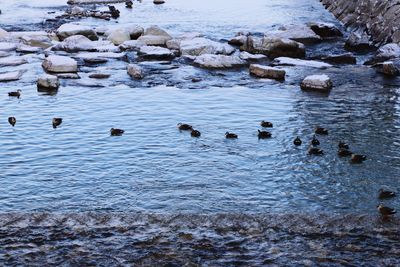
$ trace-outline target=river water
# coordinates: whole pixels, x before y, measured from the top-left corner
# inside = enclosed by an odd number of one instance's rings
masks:
[[[6,69],[28,69],[21,81],[2,84],[0,99],[0,185],[0,254],[8,265],[28,265],[47,260],[50,264],[115,266],[132,264],[153,266],[168,263],[172,266],[216,266],[305,265],[392,266],[400,264],[399,221],[383,222],[376,216],[377,192],[382,186],[400,192],[400,124],[399,79],[386,79],[361,63],[365,56],[358,56],[359,65],[337,67],[321,70],[302,67],[287,67],[287,80],[282,83],[255,79],[249,76],[247,69],[210,71],[196,68],[176,60],[172,62],[141,62],[148,74],[142,82],[132,81],[126,74],[126,61],[112,60],[99,69],[113,74],[109,80],[94,81],[88,78],[91,67],[80,66],[80,80],[63,80],[57,95],[45,95],[36,91],[35,77],[43,72],[40,66],[43,55],[26,56],[30,64]],[[169,0],[165,5],[157,6],[146,0],[127,11],[120,3],[121,16],[118,24],[136,23],[142,26],[157,24],[172,34],[196,31],[216,40],[227,40],[239,31],[264,32],[282,25],[322,21],[338,23],[316,0],[301,0],[201,1]],[[43,19],[53,16],[47,12],[65,9],[64,1],[36,1],[3,2],[0,24],[9,29],[41,29]],[[336,85],[329,95],[302,92],[297,84],[308,74],[328,73]],[[331,134],[320,138],[325,155],[317,158],[307,155],[308,143],[317,124],[328,128]],[[337,143],[341,140],[348,142],[353,151],[367,155],[368,160],[359,166],[337,157]],[[271,140],[257,140],[257,130],[262,119],[274,122]],[[340,41],[307,48],[310,55],[343,50]],[[188,122],[203,133],[200,139],[195,139],[175,129],[178,122]],[[118,23],[87,19],[80,23],[99,27]],[[123,128],[127,133],[120,137],[109,137],[110,127]],[[56,116],[64,118],[62,126],[55,130],[51,127],[51,118]],[[21,89],[23,93],[19,100],[7,97],[7,91]],[[239,134],[238,140],[224,140],[226,130]],[[17,126],[11,129],[7,122],[8,115],[17,117]],[[299,135],[304,141],[302,147],[293,147],[292,140]],[[399,198],[384,202],[390,206],[399,207]],[[192,77],[202,78],[200,83],[192,83]]]

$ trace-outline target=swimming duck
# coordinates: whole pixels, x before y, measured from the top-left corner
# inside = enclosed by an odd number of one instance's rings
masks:
[[[338,145],[338,148],[341,149],[349,149],[349,145],[347,143],[340,141]]]
[[[225,135],[226,138],[229,139],[234,139],[238,138],[238,135],[237,135],[233,133],[226,132]]]
[[[266,131],[262,131],[258,130],[258,138],[260,139],[264,139],[271,138],[272,136],[272,134],[270,132]]]
[[[193,129],[193,127],[191,125],[183,123],[178,123],[177,125],[179,130],[184,131],[190,131],[188,130],[192,131]]]
[[[320,127],[316,127],[315,132],[315,134],[322,135],[328,135],[328,130],[324,128]]]
[[[266,121],[261,121],[260,125],[262,126],[260,127],[268,128],[272,128],[273,126],[274,125],[270,122]]]
[[[365,155],[353,154],[351,156],[351,163],[358,164],[360,164],[368,158]]]
[[[61,126],[62,120],[62,118],[53,118],[52,121],[52,125],[55,130],[60,124]]]
[[[129,0],[125,2],[125,4],[126,8],[132,8],[133,4],[133,2]]]
[[[302,142],[301,139],[297,136],[295,140],[293,141],[294,145],[299,146],[303,143]]]
[[[8,92],[8,96],[13,97],[21,98],[20,97],[22,91],[19,89],[16,91]]]
[[[8,120],[9,124],[13,126],[14,127],[16,123],[16,118],[14,117],[9,117]]]
[[[379,191],[379,199],[384,199],[391,198],[396,196],[396,193],[392,191],[381,189]]]
[[[311,143],[313,146],[317,146],[320,145],[320,141],[317,139],[315,135],[314,135],[312,140]]]
[[[111,136],[121,136],[124,132],[125,131],[121,129],[111,128],[110,131]]]
[[[387,216],[394,215],[396,212],[396,210],[392,208],[384,206],[381,204],[380,203],[377,207],[377,208],[381,215],[386,217]]]
[[[191,132],[191,136],[194,137],[200,137],[201,135],[200,131],[196,130],[192,130]]]
[[[341,157],[347,157],[352,155],[353,153],[347,149],[343,148],[339,148],[338,152],[338,156]]]
[[[323,150],[322,150],[319,148],[314,147],[310,147],[308,151],[308,154],[313,155],[320,155],[324,154]]]

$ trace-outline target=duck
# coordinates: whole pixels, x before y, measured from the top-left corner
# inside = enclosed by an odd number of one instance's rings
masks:
[[[8,96],[13,97],[15,97],[20,98],[21,94],[22,91],[19,89],[16,91],[8,92]]]
[[[324,128],[320,127],[316,127],[315,132],[315,134],[322,135],[328,135],[328,130]]]
[[[52,121],[52,125],[55,130],[60,124],[61,126],[62,120],[62,118],[53,118]]]
[[[338,145],[339,150],[340,149],[344,149],[348,150],[349,149],[349,145],[346,143],[342,141],[340,141]]]
[[[260,123],[261,127],[268,128],[272,128],[273,127],[273,123],[266,121],[262,120],[264,121],[260,121],[262,122]]]
[[[299,146],[303,143],[302,142],[301,139],[297,136],[295,140],[293,141],[294,145]]]
[[[233,133],[226,132],[225,135],[226,138],[229,139],[237,139],[238,137],[238,135]]]
[[[392,191],[386,190],[385,190],[381,188],[379,191],[379,199],[384,199],[391,198],[396,196],[396,193]]]
[[[260,139],[264,139],[271,138],[272,136],[272,134],[270,132],[266,131],[262,131],[258,130],[258,138]]]
[[[353,153],[347,149],[343,148],[339,148],[338,152],[338,156],[341,157],[347,157],[352,155]]]
[[[396,210],[392,208],[384,206],[382,205],[384,204],[379,204],[377,207],[377,208],[381,215],[385,217],[390,216],[396,214]]]
[[[191,132],[191,136],[194,137],[200,137],[201,136],[201,132],[197,130],[192,130]]]
[[[133,4],[133,2],[129,0],[124,2],[126,3],[125,4],[126,8],[132,8]]]
[[[14,117],[9,117],[8,120],[9,124],[13,126],[11,127],[14,127],[16,123],[16,118]]]
[[[356,154],[352,154],[351,157],[351,163],[358,164],[360,164],[368,158],[364,155]]]
[[[121,136],[125,131],[121,129],[113,128],[111,128],[110,131],[111,136]]]
[[[178,123],[177,125],[179,130],[184,131],[190,131],[188,130],[192,131],[193,129],[193,127],[191,125],[183,123]]]
[[[317,146],[320,145],[320,141],[317,139],[315,135],[314,135],[312,140],[311,143],[313,146]]]
[[[308,154],[311,155],[320,155],[324,154],[323,150],[319,148],[314,147],[310,147],[308,151]]]

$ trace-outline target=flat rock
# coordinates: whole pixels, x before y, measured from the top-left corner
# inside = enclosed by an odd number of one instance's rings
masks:
[[[246,45],[242,46],[240,49],[252,53],[257,53],[266,55],[271,58],[284,57],[301,58],[305,58],[305,46],[301,43],[288,39],[279,38],[273,37],[274,38],[269,37],[257,38],[258,37],[249,36],[247,40]]]
[[[85,58],[83,59],[85,63],[90,64],[103,64],[108,62],[108,59],[104,58]]]
[[[60,84],[57,76],[46,74],[44,74],[39,77],[37,81],[37,86],[40,91],[45,90],[54,90],[58,89]]]
[[[280,57],[275,59],[272,63],[275,66],[299,66],[324,69],[331,67],[332,67],[332,65],[324,62],[311,60],[305,60],[292,58],[286,57]]]
[[[143,42],[138,40],[129,40],[124,42],[119,46],[121,50],[139,50],[141,47],[146,46],[146,43]]]
[[[129,64],[127,68],[127,72],[132,78],[137,79],[143,79],[144,77],[143,69],[139,66],[135,64]]]
[[[0,73],[0,82],[5,82],[19,80],[22,76],[24,72],[25,71],[14,71],[12,72],[6,72]]]
[[[244,60],[259,60],[267,58],[268,57],[262,54],[252,54],[245,51],[244,51],[239,54],[239,57]]]
[[[69,23],[61,25],[57,30],[56,33],[58,37],[59,37],[61,41],[70,36],[77,35],[81,35],[85,36],[91,40],[98,40],[98,39],[97,35],[93,29],[87,26],[80,25],[76,24]]]
[[[20,40],[26,45],[30,45],[28,46],[43,48],[45,49],[52,46],[52,40],[49,35],[45,32],[40,33],[42,34],[26,34],[20,37]]]
[[[89,53],[80,53],[76,54],[75,58],[80,58],[84,60],[97,59],[123,59],[126,55],[126,53],[105,52],[91,52]]]
[[[175,57],[174,53],[170,50],[166,48],[153,46],[142,46],[139,51],[139,54],[142,58],[147,59],[172,59]]]
[[[165,2],[164,0],[153,0],[153,3],[157,5],[162,4],[166,3]]]
[[[36,53],[40,52],[41,49],[38,47],[34,47],[26,45],[22,45],[24,44],[21,45],[20,44],[16,50],[17,52],[24,53]]]
[[[201,67],[214,69],[214,68],[218,69],[238,67],[246,66],[247,62],[243,60],[238,56],[233,55],[231,56],[223,55],[205,54],[203,55],[197,56],[194,61],[195,64]]]
[[[318,91],[325,92],[329,91],[332,87],[333,85],[331,80],[327,75],[323,74],[324,75],[314,75],[308,76],[302,81],[300,86],[302,90],[313,90]]]
[[[76,73],[57,73],[55,74],[58,78],[63,79],[80,79],[80,76]]]
[[[257,64],[251,64],[249,68],[249,72],[253,75],[261,78],[265,78],[279,80],[284,80],[285,78],[286,73],[285,70],[280,69],[268,66],[265,66]]]
[[[77,62],[73,59],[69,57],[64,56],[60,56],[52,55],[50,56],[49,56],[43,61],[42,66],[45,70],[49,72],[60,73],[74,73],[78,71],[78,69]]]
[[[1,67],[8,66],[16,66],[28,63],[29,62],[25,59],[20,57],[16,57],[12,56],[13,57],[8,57],[0,58],[0,65]]]
[[[307,26],[289,26],[287,27],[283,27],[280,29],[276,31],[272,31],[265,34],[266,37],[275,38],[288,39],[299,42],[305,44],[310,44],[319,42],[323,39]]]
[[[102,73],[94,73],[92,74],[91,75],[90,73],[89,78],[100,79],[105,79],[110,77],[111,76],[110,74]]]
[[[0,42],[0,51],[12,51],[16,50],[17,46],[17,44],[6,42]]]
[[[198,38],[188,39],[180,41],[180,49],[181,55],[186,55],[197,56],[207,54],[217,54],[228,55],[232,54],[235,50],[235,48],[229,45],[210,40],[205,38],[200,37]]]
[[[172,38],[168,33],[157,26],[150,26],[150,27],[146,29],[143,35],[138,38],[139,41],[143,42],[147,45],[166,46],[167,41],[172,39]]]

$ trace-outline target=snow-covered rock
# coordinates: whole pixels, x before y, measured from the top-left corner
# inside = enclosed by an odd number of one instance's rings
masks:
[[[300,86],[302,90],[313,90],[325,92],[329,91],[332,87],[333,85],[331,80],[328,75],[322,74],[324,75],[315,75],[307,76],[302,82]]]
[[[142,46],[140,49],[138,54],[143,58],[148,59],[171,59],[175,57],[174,53],[170,50],[167,48],[160,47],[154,46]]]
[[[386,61],[390,59],[396,58],[400,58],[400,47],[398,44],[394,43],[390,43],[380,47],[372,58],[365,63],[368,64],[368,65]]]
[[[7,66],[16,66],[28,63],[28,61],[21,57],[13,56],[11,57],[5,57],[0,59],[0,67]]]
[[[286,57],[280,57],[275,59],[272,63],[273,65],[278,66],[300,66],[307,67],[324,69],[327,68],[332,67],[332,65],[324,62],[312,60],[305,60],[292,58]]]
[[[119,47],[122,50],[139,50],[142,46],[146,46],[147,45],[143,42],[138,40],[130,40],[122,43]]]
[[[267,58],[265,55],[261,54],[252,54],[245,51],[244,51],[239,54],[239,57],[244,60],[259,60]]]
[[[285,78],[286,73],[285,70],[280,69],[268,66],[261,65],[257,64],[251,64],[249,68],[249,72],[253,75],[262,78],[266,78],[280,80],[284,80]]]
[[[45,70],[49,72],[60,73],[73,73],[78,71],[78,69],[77,62],[73,59],[69,57],[64,56],[60,56],[52,55],[50,56],[49,56],[43,61],[42,66]]]
[[[43,90],[55,90],[59,88],[59,81],[57,76],[46,74],[44,74],[39,77],[37,81],[37,85],[38,89]]]
[[[180,41],[180,49],[181,55],[186,55],[197,56],[205,54],[217,54],[228,55],[232,54],[235,50],[231,45],[225,44],[213,41],[205,38],[199,37],[200,38],[187,39]]]
[[[239,67],[247,65],[247,62],[243,60],[238,56],[233,55],[231,56],[223,55],[205,54],[203,55],[197,56],[194,61],[195,64],[201,67],[206,68],[226,68]]]
[[[144,78],[144,74],[142,68],[139,66],[135,64],[129,64],[127,68],[127,72],[132,78],[137,79],[142,79]]]
[[[98,38],[94,30],[91,28],[87,26],[80,25],[76,24],[68,23],[62,25],[57,29],[56,33],[60,40],[63,40],[68,37],[74,35],[81,35],[85,36],[91,40],[98,40]]]
[[[322,40],[320,36],[316,34],[313,30],[306,26],[296,26],[292,25],[292,26],[283,27],[278,30],[269,32],[265,34],[266,37],[288,39],[302,43],[306,44],[318,42]]]

